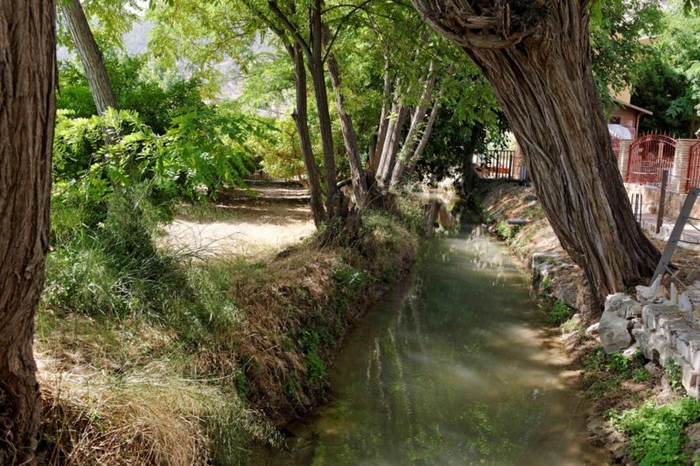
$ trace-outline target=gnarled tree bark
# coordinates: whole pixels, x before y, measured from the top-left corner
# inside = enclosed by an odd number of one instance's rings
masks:
[[[659,254],[635,222],[616,162],[591,71],[588,26],[587,0],[531,1],[516,0],[463,2],[456,0],[413,0],[414,5],[430,25],[460,46],[488,78],[519,142],[540,202],[559,240],[574,262],[584,269],[598,304],[602,305],[605,296],[638,283],[653,272]]]
[[[48,248],[51,164],[55,111],[55,2],[48,0],[11,0],[0,3],[0,135],[0,202],[0,324],[0,464],[32,464],[34,460],[40,416],[40,396],[33,353],[34,318],[43,284],[45,254]]]

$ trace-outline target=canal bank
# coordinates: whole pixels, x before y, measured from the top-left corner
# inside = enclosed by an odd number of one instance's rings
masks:
[[[580,371],[580,389],[587,395],[593,408],[588,423],[590,441],[609,450],[613,463],[632,464],[639,462],[646,464],[693,464],[693,458],[698,457],[700,419],[678,408],[687,401],[678,375],[672,371],[665,371],[632,348],[625,355],[617,354],[606,356],[602,349],[597,329],[600,312],[587,306],[585,284],[582,273],[566,256],[538,204],[533,190],[513,183],[490,184],[479,199],[484,218],[492,232],[502,238],[530,271],[533,292],[542,298],[545,309],[563,311],[558,314],[550,312],[553,321],[561,324],[561,338],[573,363]],[[636,425],[657,429],[659,431],[630,430],[624,419],[641,419]],[[507,221],[516,218],[523,221],[516,225]],[[660,249],[664,244],[652,238]],[[668,415],[674,409],[678,414]]]

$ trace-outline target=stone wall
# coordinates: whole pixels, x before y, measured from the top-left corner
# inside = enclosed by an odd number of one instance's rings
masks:
[[[626,190],[631,197],[634,194],[641,194],[642,198],[642,214],[658,214],[660,191],[660,187],[642,185],[630,183],[625,183]],[[664,216],[667,218],[676,218],[679,214],[686,197],[685,193],[681,194],[674,192],[667,191],[664,204]],[[700,201],[694,205],[691,213],[691,217],[700,218]]]
[[[694,318],[689,298],[684,294],[678,294],[673,285],[667,290],[657,282],[652,287],[638,286],[634,296],[622,293],[611,295],[607,298],[605,308],[597,329],[604,349],[608,354],[618,351],[629,352],[639,348],[647,358],[663,366],[668,370],[671,366],[677,366],[682,374],[682,383],[688,394],[700,400],[700,390],[698,386],[698,377],[700,373],[700,326]]]

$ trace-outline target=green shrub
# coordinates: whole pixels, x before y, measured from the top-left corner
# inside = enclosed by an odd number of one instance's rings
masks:
[[[309,382],[313,385],[319,384],[324,378],[326,374],[326,368],[318,352],[322,344],[322,340],[327,340],[328,336],[324,339],[320,333],[315,329],[304,328],[300,332],[297,341],[298,345],[305,354],[305,365]]]
[[[685,390],[682,384],[682,367],[672,358],[668,358],[666,361],[665,368],[668,378],[669,384],[674,391],[681,391],[685,394]]]
[[[542,281],[540,287],[543,293],[548,293],[550,290],[552,284],[552,280],[551,276],[546,276]]]
[[[659,405],[648,402],[638,408],[627,410],[621,413],[612,415],[611,422],[616,428],[629,435],[630,439],[630,446],[629,455],[642,466],[686,464],[688,456],[682,450],[688,440],[684,431],[685,426],[700,420],[700,403],[690,397],[686,397],[664,405]]]
[[[553,324],[560,325],[565,322],[570,318],[571,314],[570,308],[568,306],[563,300],[559,299],[550,307],[548,314],[548,321]]]

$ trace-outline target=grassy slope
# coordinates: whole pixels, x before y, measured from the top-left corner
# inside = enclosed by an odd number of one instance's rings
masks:
[[[140,246],[120,243],[139,234],[124,234],[111,252],[100,249],[104,244],[85,241],[55,251],[49,261],[45,303],[37,318],[37,353],[44,404],[44,421],[40,448],[45,464],[236,464],[243,444],[252,440],[275,442],[274,425],[311,409],[324,394],[326,372],[349,326],[412,266],[417,247],[416,234],[397,216],[371,212],[365,214],[359,235],[352,240],[341,237],[336,246],[319,249],[310,243],[291,248],[270,261],[251,263],[233,258],[196,261],[150,252],[134,262],[114,262],[113,251],[124,249],[123,256],[136,256]]]

